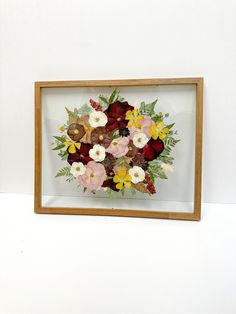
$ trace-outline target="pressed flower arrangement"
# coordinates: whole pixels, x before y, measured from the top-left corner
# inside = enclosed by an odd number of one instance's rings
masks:
[[[68,182],[75,180],[82,187],[84,191],[89,190],[95,193],[101,189],[110,196],[114,196],[118,193],[124,195],[126,190],[130,190],[134,194],[137,192],[146,193],[152,195],[157,193],[155,179],[167,179],[166,170],[172,170],[172,166],[174,159],[171,155],[172,148],[178,143],[179,139],[174,138],[178,132],[173,130],[174,124],[165,123],[170,114],[155,111],[156,100],[148,104],[143,102],[138,106],[129,104],[120,94],[119,90],[115,89],[110,96],[100,95],[97,101],[90,99],[89,103],[77,108],[72,111],[66,108],[68,116],[67,122],[59,128],[60,134],[54,137],[53,149],[59,152],[58,154],[63,161],[67,161],[68,164],[59,170],[55,177],[65,176]]]

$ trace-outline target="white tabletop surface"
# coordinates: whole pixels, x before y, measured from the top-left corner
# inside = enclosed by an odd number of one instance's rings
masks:
[[[201,222],[158,220],[152,219],[58,215],[39,215],[33,213],[33,199],[32,195],[0,194],[0,314],[78,314],[147,314],[151,313],[170,314],[236,314],[236,205],[214,204],[203,204],[203,213]]]

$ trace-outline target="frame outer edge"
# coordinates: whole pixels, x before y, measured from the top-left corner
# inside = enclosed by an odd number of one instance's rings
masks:
[[[35,213],[54,214],[72,214],[106,216],[138,217],[147,218],[176,219],[198,221],[201,217],[201,191],[202,147],[202,127],[203,105],[203,77],[195,77],[193,78],[171,78],[149,79],[136,79],[114,80],[102,80],[80,81],[55,81],[35,82],[35,176],[34,180],[35,184],[34,191],[34,209]],[[196,85],[196,132],[195,155],[195,168],[194,191],[194,213],[168,212],[151,212],[140,210],[99,209],[81,208],[54,208],[42,207],[41,200],[41,196],[42,190],[41,186],[42,182],[41,166],[42,156],[41,130],[42,126],[41,115],[41,88],[75,87],[87,87],[118,86],[154,86],[157,85]]]

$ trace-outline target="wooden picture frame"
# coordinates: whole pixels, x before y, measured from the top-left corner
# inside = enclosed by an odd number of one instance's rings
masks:
[[[201,216],[201,184],[202,162],[202,127],[203,105],[203,78],[155,78],[153,79],[137,79],[115,80],[95,80],[73,81],[55,81],[35,82],[35,178],[34,207],[36,213],[60,214],[102,215],[155,218],[190,220],[200,220]],[[115,209],[96,208],[96,210],[88,208],[71,208],[61,207],[57,208],[51,207],[43,207],[41,202],[42,190],[42,118],[41,101],[42,89],[54,88],[93,87],[111,87],[154,86],[159,86],[162,85],[194,85],[196,88],[196,115],[195,146],[195,167],[194,190],[194,208],[193,213],[152,211]]]

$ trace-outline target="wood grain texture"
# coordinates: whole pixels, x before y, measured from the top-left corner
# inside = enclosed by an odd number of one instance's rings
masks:
[[[201,184],[202,162],[202,126],[203,104],[203,78],[163,78],[157,79],[152,79],[106,80],[63,81],[35,82],[35,199],[35,213],[56,214],[70,214],[112,216],[137,217],[170,219],[191,220],[200,220],[201,216]],[[85,208],[65,208],[43,207],[41,202],[42,196],[42,173],[42,137],[41,97],[42,88],[95,87],[105,87],[136,86],[156,86],[160,85],[196,85],[196,126],[195,149],[195,166],[194,199],[194,213],[150,211],[123,209],[109,209],[99,208],[95,209]]]

